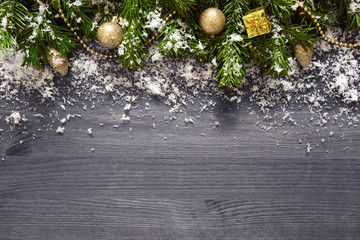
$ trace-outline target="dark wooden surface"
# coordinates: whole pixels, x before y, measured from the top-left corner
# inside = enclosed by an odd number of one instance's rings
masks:
[[[72,119],[67,123],[64,135],[57,135],[55,131],[59,123],[35,117],[28,107],[2,101],[0,127],[5,130],[0,136],[0,157],[4,158],[0,163],[0,240],[20,239],[27,240],[171,239],[204,239],[208,240],[243,239],[338,239],[360,239],[360,128],[332,125],[322,128],[308,126],[305,121],[297,126],[287,124],[265,131],[257,123],[264,116],[260,113],[248,114],[246,101],[240,109],[233,109],[219,100],[214,110],[199,113],[198,102],[187,110],[187,114],[170,114],[168,107],[157,101],[151,101],[151,111],[142,111],[142,106],[130,112],[131,122],[114,128],[123,113],[122,107],[114,105],[104,97],[94,110],[84,111],[80,108],[68,107],[64,113],[55,105],[38,105],[36,111],[44,114],[57,110],[62,114],[81,113],[81,119]],[[11,132],[3,119],[15,108],[29,117],[29,121]],[[293,115],[298,119],[311,118],[309,111],[304,108],[293,108]],[[189,115],[195,118],[195,124],[186,124],[183,119]],[[308,142],[313,149],[309,154],[306,150]],[[92,137],[85,131],[89,128],[93,129]],[[170,115],[176,115],[176,120],[167,120]],[[220,121],[220,126],[214,128],[215,121]]]

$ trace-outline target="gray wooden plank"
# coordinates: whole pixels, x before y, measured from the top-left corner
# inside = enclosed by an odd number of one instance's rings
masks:
[[[38,124],[47,124],[46,120],[32,118],[25,124],[27,128],[4,133],[0,146],[0,156],[5,156],[5,161],[0,161],[0,239],[198,239],[360,239],[360,191],[359,128],[341,128],[335,125],[319,129],[285,125],[266,131],[256,126],[257,116],[240,110],[226,111],[221,108],[202,113],[193,126],[183,122],[183,114],[177,115],[178,119],[173,121],[163,121],[169,115],[167,107],[160,103],[152,105],[152,112],[144,114],[136,110],[132,111],[132,121],[116,129],[112,126],[118,123],[118,117],[123,113],[104,101],[97,110],[82,112],[82,120],[74,120],[67,124],[65,134],[60,136],[51,131],[38,132]],[[299,108],[295,114],[310,117],[305,109]],[[196,116],[197,110],[188,109],[187,116]],[[215,129],[209,124],[219,120],[222,124]],[[308,141],[314,149],[309,153],[305,152]],[[1,115],[9,115],[9,109],[1,109]],[[92,136],[86,133],[86,128],[94,128]],[[43,111],[50,111],[57,107],[44,107]],[[335,135],[330,138],[329,131],[335,131]],[[80,112],[75,107],[67,111]],[[109,115],[109,105],[114,115]],[[98,122],[103,122],[104,126],[100,127]],[[52,123],[54,129],[58,123]]]

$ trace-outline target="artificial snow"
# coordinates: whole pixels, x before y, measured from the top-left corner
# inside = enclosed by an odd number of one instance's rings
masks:
[[[93,134],[93,132],[92,128],[88,128],[87,131],[88,134],[91,135]]]
[[[190,123],[194,124],[194,119],[191,117],[185,117],[184,122],[186,123]]]
[[[18,111],[13,111],[12,114],[7,117],[5,118],[7,119],[5,119],[8,124],[13,123],[11,124],[17,125],[21,124],[20,123],[23,119],[21,115]]]
[[[18,97],[20,88],[24,91],[28,93],[35,91],[41,95],[42,100],[55,100],[55,95],[58,93],[53,81],[54,77],[54,72],[50,68],[46,67],[41,71],[36,69],[32,67],[27,68],[22,66],[23,61],[25,54],[20,52],[16,54],[12,49],[8,49],[6,57],[1,51],[0,54],[0,94],[1,92],[0,99],[5,99],[10,100]]]
[[[359,48],[346,48],[319,41],[314,44],[314,52],[313,59],[307,69],[302,69],[294,59],[290,57],[291,68],[290,77],[262,77],[257,66],[250,64],[244,69],[246,74],[242,88],[235,89],[231,92],[218,88],[218,83],[215,79],[216,73],[216,58],[213,63],[203,64],[198,64],[193,59],[175,60],[162,56],[157,48],[151,46],[149,59],[144,68],[136,70],[125,69],[114,60],[102,59],[81,50],[69,59],[69,74],[66,79],[54,74],[53,70],[47,67],[40,71],[31,67],[27,68],[21,67],[24,54],[8,50],[7,58],[0,52],[0,99],[15,101],[28,104],[27,97],[36,96],[40,104],[53,102],[61,112],[69,111],[77,102],[81,102],[81,111],[90,111],[97,108],[97,98],[102,94],[114,102],[114,108],[126,113],[118,115],[115,124],[110,124],[116,128],[120,127],[119,123],[130,123],[130,118],[142,120],[142,116],[134,116],[130,113],[139,107],[141,101],[147,112],[151,112],[149,101],[155,100],[169,106],[169,114],[184,114],[198,101],[200,106],[197,110],[199,115],[218,106],[220,101],[232,104],[236,108],[242,108],[243,102],[248,102],[249,106],[245,110],[250,114],[257,113],[260,119],[253,124],[267,131],[285,124],[296,126],[324,127],[331,123],[344,124],[356,128],[360,117],[357,106],[359,102],[360,85]],[[325,34],[341,41],[351,38],[355,42],[359,42],[359,37],[352,33],[346,33],[346,39],[341,29],[333,29]],[[49,116],[38,113],[34,110],[34,116],[55,118],[59,125],[70,124],[69,120],[74,117],[81,118],[80,114],[67,114],[66,117],[53,114]],[[311,120],[292,115],[292,106],[303,106],[312,115]],[[18,111],[13,111],[5,120],[10,124],[17,125],[26,120]],[[184,119],[185,124],[194,123],[195,119],[185,115],[179,119]],[[171,37],[181,42],[181,29]],[[238,35],[229,36],[229,41],[241,41]],[[59,135],[64,133],[66,127],[59,127],[56,131]],[[224,124],[220,121],[216,121],[214,127]],[[96,43],[89,43],[90,47],[96,48]],[[282,71],[282,67],[278,66],[278,71]],[[272,110],[281,109],[280,113]],[[336,121],[341,118],[346,122]],[[332,112],[328,111],[331,104]],[[278,32],[277,26],[273,31]],[[330,137],[336,133],[329,133]],[[156,123],[151,127],[156,128]],[[52,129],[49,125],[46,129]]]
[[[64,134],[65,130],[65,127],[63,127],[59,126],[56,131],[57,134]]]

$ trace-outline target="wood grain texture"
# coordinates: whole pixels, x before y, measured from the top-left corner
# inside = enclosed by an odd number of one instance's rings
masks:
[[[356,128],[340,128],[335,126],[319,130],[305,126],[291,126],[285,125],[266,131],[255,124],[258,120],[256,114],[249,114],[242,109],[230,110],[229,106],[221,105],[211,111],[201,113],[194,125],[184,123],[183,116],[196,116],[199,112],[196,104],[184,114],[177,115],[178,119],[173,121],[164,120],[169,115],[168,108],[160,103],[152,102],[152,112],[146,113],[135,110],[131,112],[132,122],[113,128],[122,112],[105,100],[94,111],[81,111],[82,119],[74,119],[68,124],[64,135],[57,135],[54,130],[58,125],[31,116],[26,124],[26,135],[21,129],[3,133],[0,143],[0,156],[6,159],[0,162],[0,240],[30,240],[149,239],[287,239],[360,239],[360,130]],[[54,106],[41,106],[37,111],[49,112],[58,109]],[[297,107],[295,115],[310,117],[305,110]],[[52,131],[38,132],[38,127],[48,124]],[[0,111],[1,116],[7,116],[11,111],[3,107]],[[306,143],[310,143],[314,148],[310,153],[306,153]],[[71,113],[80,113],[76,107],[66,110]],[[86,128],[93,128],[93,135],[86,134]],[[216,128],[209,124],[219,121],[221,125]],[[329,130],[335,131],[334,137],[329,137]],[[20,107],[20,111],[27,113],[26,107]],[[8,127],[2,122],[2,129]],[[322,144],[321,138],[327,138]]]

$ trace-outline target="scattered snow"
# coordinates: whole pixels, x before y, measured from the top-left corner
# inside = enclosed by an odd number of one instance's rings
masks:
[[[57,134],[64,134],[65,128],[66,127],[63,127],[59,126],[56,131]]]
[[[87,129],[87,133],[90,135],[94,134],[93,133],[92,128],[88,128],[90,129]]]
[[[165,24],[165,22],[163,18],[161,16],[161,9],[157,9],[154,11],[152,11],[148,13],[146,17],[147,19],[147,20],[144,27],[146,28],[150,28],[152,31],[157,32],[161,30]]]
[[[257,66],[250,64],[244,69],[247,75],[242,88],[235,89],[231,92],[218,88],[215,78],[216,73],[214,64],[199,64],[190,58],[183,60],[174,60],[163,57],[155,47],[150,48],[150,57],[147,64],[143,69],[135,70],[128,70],[119,65],[116,60],[100,59],[83,51],[69,59],[70,72],[65,82],[61,77],[55,76],[49,68],[45,67],[43,71],[39,71],[31,67],[27,69],[21,66],[24,54],[8,50],[9,54],[6,59],[0,52],[0,99],[18,101],[27,104],[26,100],[20,100],[20,96],[37,96],[40,102],[48,102],[53,99],[59,110],[68,111],[78,100],[82,103],[80,111],[96,109],[98,95],[105,95],[122,106],[117,109],[126,113],[121,113],[113,126],[119,129],[121,123],[128,123],[131,117],[142,119],[142,116],[133,116],[130,112],[138,108],[138,101],[144,103],[146,112],[151,112],[149,101],[158,100],[169,106],[169,114],[185,114],[198,100],[201,106],[196,109],[200,114],[205,111],[211,111],[222,101],[232,104],[236,108],[241,108],[244,98],[250,105],[247,110],[249,114],[261,112],[258,116],[264,118],[254,124],[267,131],[271,131],[275,127],[286,124],[297,126],[321,127],[331,123],[343,124],[353,127],[357,126],[360,118],[357,106],[359,102],[360,84],[359,52],[358,48],[345,48],[320,41],[314,44],[314,53],[312,62],[307,69],[301,69],[298,64],[293,58],[289,58],[292,68],[290,77],[281,77],[275,78],[261,76]],[[33,116],[40,118],[56,118],[56,121],[63,125],[73,117],[81,118],[80,114],[61,116],[54,114],[50,115],[37,113],[35,109]],[[326,34],[343,42],[347,38],[359,41],[359,37],[352,33],[347,33],[344,37],[342,29],[331,29]],[[293,115],[292,110],[295,106],[307,107],[312,117],[305,120]],[[9,124],[17,125],[26,120],[17,110],[5,119]],[[180,117],[187,123],[194,123],[195,119],[191,117]],[[239,35],[229,37],[228,41],[240,41]],[[56,132],[60,134],[64,133],[66,127],[58,127]],[[217,121],[212,126],[218,126],[223,125],[222,121]],[[178,32],[174,39],[181,37],[182,33]],[[152,127],[162,126],[154,122]],[[89,43],[91,47],[96,48],[96,44]],[[146,92],[150,100],[143,97]],[[278,26],[272,31],[279,32]],[[272,110],[281,109],[280,113]],[[50,126],[45,129],[55,130]],[[342,123],[337,119],[345,119]],[[336,133],[331,132],[329,138]],[[330,104],[332,111],[328,112]],[[310,145],[306,149],[313,149]],[[55,83],[60,80],[61,84]]]
[[[33,67],[26,68],[21,65],[26,54],[20,52],[16,54],[12,49],[7,49],[8,55],[4,56],[2,50],[0,53],[0,99],[6,99],[8,100],[16,98],[20,93],[20,89],[25,92],[30,93],[34,91],[38,92],[43,100],[49,99],[54,100],[57,94],[57,90],[54,86],[54,81],[53,83],[54,76],[53,72],[50,68],[46,67],[41,71],[38,70]]]
[[[190,123],[194,124],[194,118],[190,117],[185,117],[184,121],[186,122],[184,123]]]
[[[353,14],[358,13],[360,12],[360,2],[356,0],[352,0],[349,4],[349,13]]]
[[[125,123],[129,122],[131,118],[129,117],[131,116],[128,116],[124,114],[123,114],[120,120]]]
[[[7,119],[5,119],[8,124],[13,123],[11,124],[18,125],[19,125],[23,118],[22,118],[21,114],[17,111],[13,111],[12,114],[7,117],[5,118]]]
[[[311,147],[310,143],[307,143],[307,153],[310,153],[313,148],[314,147]]]

